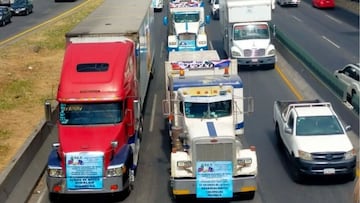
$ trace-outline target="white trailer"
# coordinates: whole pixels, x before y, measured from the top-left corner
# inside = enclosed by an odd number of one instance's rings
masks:
[[[169,132],[172,142],[170,183],[172,193],[175,198],[187,196],[194,196],[200,199],[214,198],[219,199],[230,199],[238,197],[253,199],[256,188],[257,166],[257,157],[254,147],[246,148],[239,139],[244,133],[244,114],[253,111],[252,98],[243,98],[243,83],[237,72],[236,60],[225,59],[221,61],[215,50],[207,51],[185,52],[169,52],[169,60],[165,62],[166,99],[163,101],[164,115],[168,116]],[[249,110],[245,110],[244,105],[247,101]]]
[[[272,16],[273,0],[224,0],[220,2],[220,13],[221,33],[223,37],[224,50],[230,59],[231,58],[236,59],[239,65],[255,66],[266,65],[273,69],[276,62],[276,51],[274,46],[271,41],[272,36],[270,27],[270,23]]]

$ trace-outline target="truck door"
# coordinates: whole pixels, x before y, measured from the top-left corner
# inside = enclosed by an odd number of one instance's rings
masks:
[[[293,138],[294,130],[294,117],[293,113],[290,113],[289,117],[286,123],[284,123],[283,130],[283,138],[284,144],[290,154],[291,154],[292,144],[294,137]]]

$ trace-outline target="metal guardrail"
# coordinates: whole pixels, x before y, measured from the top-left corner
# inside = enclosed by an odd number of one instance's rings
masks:
[[[7,202],[19,182],[26,171],[33,161],[34,156],[40,149],[44,142],[48,137],[53,127],[44,120],[39,123],[39,124],[34,131],[25,142],[24,144],[15,156],[10,164],[0,175],[0,202]],[[43,170],[36,170],[31,172],[32,181],[21,182],[21,187],[30,190],[29,194],[16,194],[18,199],[25,199],[21,202],[26,202],[28,196],[37,183],[38,179],[42,174],[46,166],[46,161],[43,165],[37,167]],[[55,122],[57,111],[56,107],[52,112],[53,118],[52,122]]]
[[[347,85],[335,78],[336,77],[325,68],[320,65],[310,54],[305,51],[297,44],[289,39],[285,34],[280,31],[276,29],[276,35],[278,40],[283,44],[305,64],[313,74],[314,74],[323,82],[334,92],[336,96],[340,98],[341,100],[346,101],[346,97]],[[355,112],[359,113],[359,95],[355,95],[350,102],[353,106]]]

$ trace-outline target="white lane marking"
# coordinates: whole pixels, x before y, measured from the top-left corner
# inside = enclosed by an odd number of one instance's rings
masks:
[[[156,93],[154,96],[152,108],[151,117],[150,121],[149,132],[152,132],[154,123],[155,111],[156,107],[157,95]]]
[[[330,43],[334,46],[338,48],[340,48],[340,46],[333,42],[331,40],[324,36],[321,37]]]
[[[210,50],[213,50],[213,45],[211,41],[209,43],[210,46]]]
[[[325,15],[325,16],[334,21],[338,23],[338,24],[342,24],[342,21],[335,18],[329,15]]]
[[[43,200],[47,197],[48,193],[47,187],[44,187],[44,189],[41,194],[38,200],[37,199],[37,203],[41,203],[46,201]]]
[[[303,21],[299,18],[295,16],[292,16],[293,18],[299,22],[301,22]]]
[[[164,42],[161,42],[161,47],[160,54],[160,58],[162,58],[162,54],[163,56],[162,52],[163,53]]]

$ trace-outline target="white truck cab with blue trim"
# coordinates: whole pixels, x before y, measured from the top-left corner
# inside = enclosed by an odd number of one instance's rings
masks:
[[[245,148],[240,139],[244,133],[244,114],[253,111],[253,98],[243,98],[243,83],[237,72],[237,65],[236,60],[220,60],[215,49],[206,51],[186,52],[169,52],[169,60],[165,64],[166,98],[163,102],[163,114],[168,117],[169,133],[172,143],[170,184],[174,198],[188,196],[193,196],[199,199],[228,199],[236,198],[238,194],[253,199],[256,190],[257,160],[255,147]],[[248,104],[245,111],[244,103]]]
[[[168,27],[168,51],[184,51],[207,50],[208,46],[207,35],[205,29],[205,25],[210,23],[210,16],[205,16],[204,10],[204,6],[203,1],[169,1],[169,16],[165,16],[163,20],[163,24]]]

